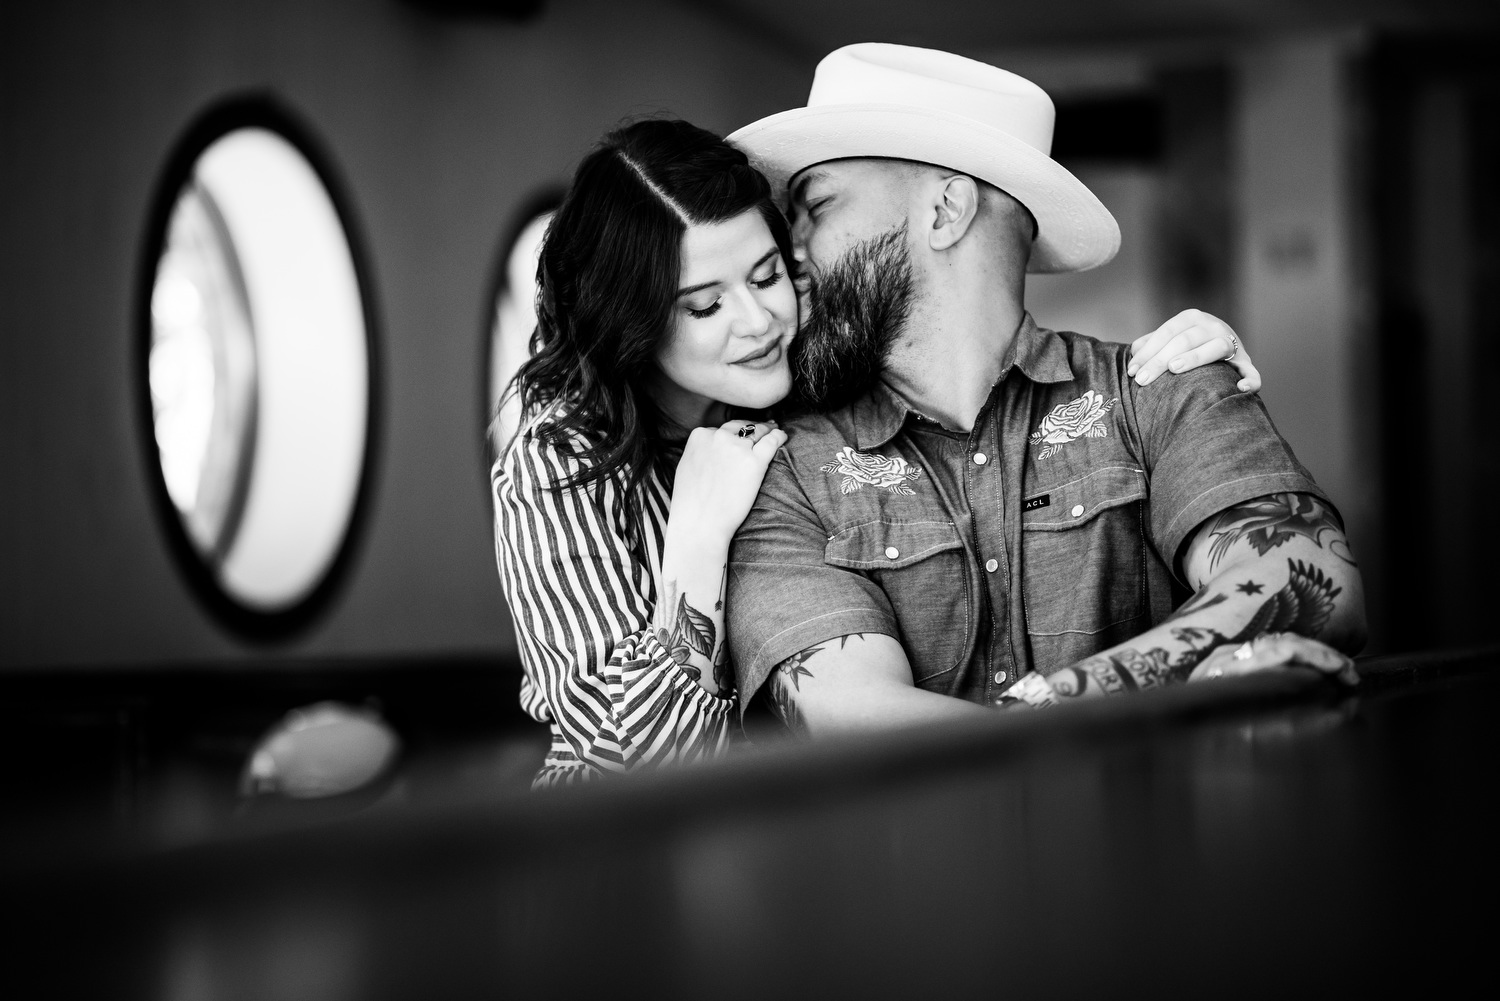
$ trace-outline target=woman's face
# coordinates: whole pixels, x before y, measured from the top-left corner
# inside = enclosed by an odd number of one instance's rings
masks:
[[[658,350],[657,361],[668,382],[658,402],[673,419],[687,428],[703,423],[715,401],[749,409],[764,409],[784,399],[792,385],[786,352],[797,331],[797,296],[771,233],[759,211],[751,210],[721,223],[691,225],[682,238],[681,272],[672,328]]]

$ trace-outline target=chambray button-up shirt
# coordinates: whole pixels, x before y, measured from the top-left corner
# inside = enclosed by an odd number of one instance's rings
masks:
[[[769,468],[759,497],[733,544],[728,585],[728,632],[743,706],[777,664],[798,652],[855,633],[884,633],[903,643],[917,687],[988,704],[1029,670],[1050,673],[1149,629],[1188,595],[1175,566],[1184,543],[1205,519],[1241,501],[1270,493],[1303,492],[1327,499],[1275,429],[1257,395],[1238,392],[1233,369],[1220,363],[1140,387],[1127,377],[1128,346],[1039,328],[1027,314],[972,432],[955,432],[920,414],[885,384],[844,410],[787,421],[788,442]]]

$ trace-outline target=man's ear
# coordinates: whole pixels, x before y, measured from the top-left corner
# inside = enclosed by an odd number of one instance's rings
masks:
[[[977,215],[980,201],[980,193],[977,182],[967,175],[955,174],[946,177],[936,193],[933,206],[935,212],[931,229],[928,238],[930,248],[936,251],[946,250],[957,244],[967,232]]]

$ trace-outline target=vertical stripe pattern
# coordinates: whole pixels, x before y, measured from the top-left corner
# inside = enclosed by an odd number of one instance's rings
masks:
[[[651,631],[670,501],[666,486],[654,472],[646,483],[643,518],[649,566],[632,555],[621,525],[611,512],[624,478],[559,491],[554,487],[579,471],[578,460],[535,434],[542,415],[519,430],[491,471],[497,566],[514,622],[524,671],[520,694],[523,710],[551,726],[552,746],[533,787],[568,784],[644,765],[695,760],[720,753],[727,743],[735,702],[707,692],[670,657]]]

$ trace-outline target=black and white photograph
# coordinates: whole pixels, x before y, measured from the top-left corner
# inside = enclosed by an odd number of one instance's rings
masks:
[[[1500,358],[1500,4],[1460,0],[5,0],[0,7],[0,925],[5,997],[173,1001],[384,1001],[388,999],[1316,999],[1483,994],[1496,920],[1500,706],[1500,444],[1488,401]]]

